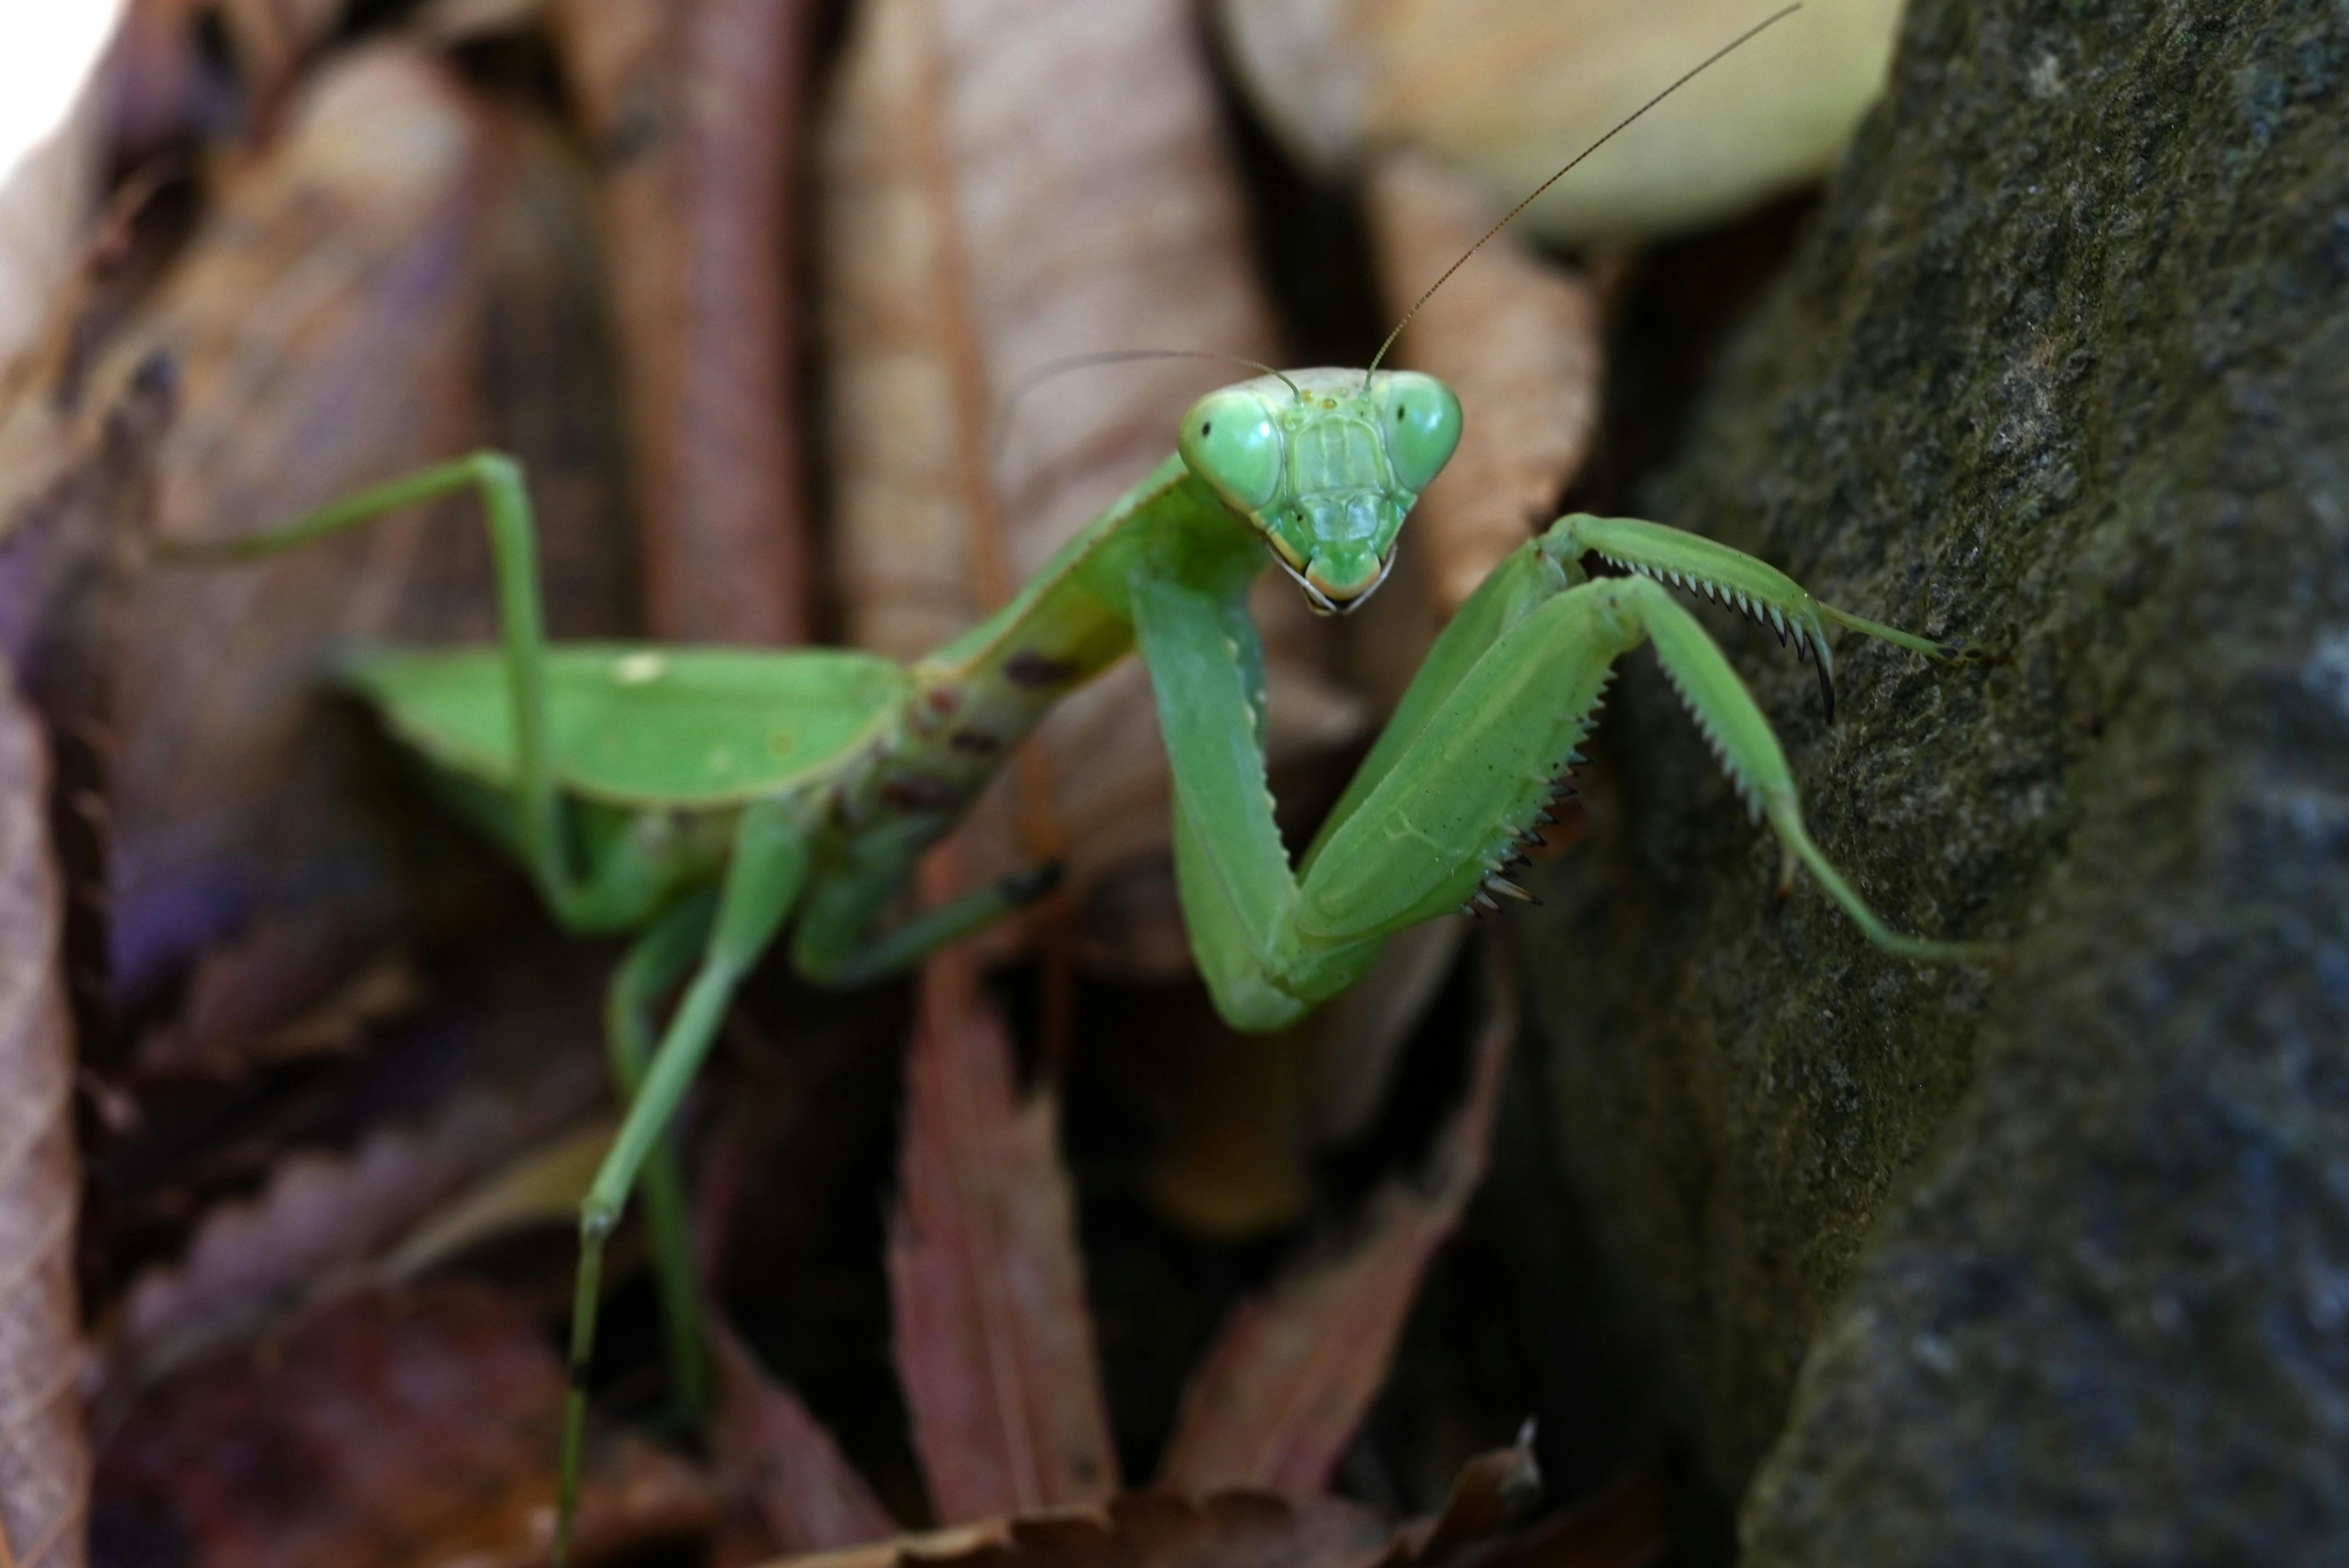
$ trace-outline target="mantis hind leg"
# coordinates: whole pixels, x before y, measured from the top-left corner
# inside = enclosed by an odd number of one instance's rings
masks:
[[[596,896],[574,866],[552,755],[546,698],[546,634],[538,576],[534,521],[522,465],[503,454],[482,451],[361,491],[280,527],[228,542],[168,542],[158,550],[159,560],[174,564],[229,563],[263,559],[341,532],[402,508],[470,490],[479,494],[492,546],[501,630],[513,717],[517,841],[543,896],[558,920],[572,929],[610,924],[599,917]]]
[[[674,1139],[663,1139],[649,1153],[640,1182],[655,1264],[678,1412],[688,1428],[698,1427],[709,1402],[709,1366],[700,1331],[700,1294],[691,1241],[686,1191]],[[654,1054],[656,1008],[705,946],[715,914],[715,897],[705,892],[672,908],[639,937],[616,968],[607,992],[605,1014],[606,1046],[613,1077],[622,1105],[631,1105],[638,1096]]]
[[[576,1509],[585,1414],[585,1381],[595,1343],[604,1247],[648,1160],[652,1159],[712,1043],[738,984],[770,945],[800,894],[809,861],[804,838],[780,804],[760,801],[745,808],[737,824],[731,855],[696,970],[642,1076],[626,1117],[582,1204],[580,1253],[570,1345],[570,1387],[564,1405],[554,1559],[558,1568],[566,1563]]]

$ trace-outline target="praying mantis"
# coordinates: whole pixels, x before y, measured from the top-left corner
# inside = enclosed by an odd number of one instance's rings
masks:
[[[1005,878],[885,930],[880,924],[926,850],[947,832],[1054,702],[1132,653],[1145,663],[1171,764],[1176,885],[1196,965],[1220,1016],[1237,1030],[1282,1029],[1364,975],[1387,937],[1426,921],[1532,898],[1509,874],[1548,816],[1620,658],[1647,643],[1749,810],[1872,942],[1892,954],[1926,960],[1975,952],[1894,932],[1809,838],[1793,771],[1768,723],[1720,648],[1671,589],[1692,589],[1751,614],[1814,660],[1832,714],[1830,626],[1941,658],[1951,647],[1833,607],[1757,558],[1651,521],[1569,514],[1504,560],[1451,620],[1309,850],[1293,863],[1277,830],[1265,771],[1265,664],[1246,597],[1269,563],[1325,615],[1358,610],[1388,577],[1412,505],[1454,454],[1464,419],[1459,399],[1434,377],[1373,366],[1272,371],[1206,395],[1181,420],[1174,453],[1082,530],[997,613],[910,665],[865,653],[548,642],[526,479],[512,459],[484,451],[363,491],[284,527],[225,543],[171,547],[180,560],[247,561],[305,544],[410,504],[460,492],[478,496],[492,545],[502,641],[492,648],[363,650],[338,673],[426,762],[451,804],[515,858],[566,930],[635,937],[608,985],[606,1046],[627,1113],[583,1202],[556,1534],[558,1563],[567,1553],[605,1245],[632,1192],[642,1186],[677,1376],[690,1405],[704,1376],[681,1178],[665,1137],[745,975],[779,943],[802,977],[826,986],[876,981],[1042,895],[1055,876],[1049,866]]]

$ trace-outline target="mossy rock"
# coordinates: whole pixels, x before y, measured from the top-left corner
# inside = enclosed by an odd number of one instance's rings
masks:
[[[1763,554],[1838,605],[1968,643],[1977,659],[1943,667],[1847,637],[1838,650],[1839,716],[1825,724],[1810,674],[1738,623],[1715,622],[1787,742],[1819,841],[1887,916],[1913,931],[2004,942],[2002,966],[1926,968],[1872,952],[1812,886],[1777,895],[1777,851],[1748,824],[1648,661],[1635,660],[1600,739],[1592,841],[1542,879],[1551,906],[1517,924],[1572,1178],[1627,1318],[1652,1333],[1665,1401],[1724,1491],[1740,1491],[1749,1564],[2349,1563],[2349,6],[2333,0],[1915,0],[1891,83],[1783,279],[1728,355],[1678,465],[1645,499],[1647,512]]]

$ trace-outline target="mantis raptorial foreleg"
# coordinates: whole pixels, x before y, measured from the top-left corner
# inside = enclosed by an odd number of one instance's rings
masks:
[[[1243,1028],[1278,1027],[1360,977],[1384,935],[1501,894],[1523,896],[1503,875],[1569,765],[1619,656],[1648,642],[1741,795],[1874,944],[1907,957],[1951,957],[1966,950],[1892,932],[1826,860],[1806,831],[1791,769],[1768,723],[1712,637],[1656,579],[1668,578],[1735,603],[1803,642],[1826,669],[1826,624],[1837,623],[1925,653],[1947,653],[1940,645],[1830,609],[1772,567],[1711,542],[1638,521],[1568,517],[1497,571],[1442,637],[1299,875],[1280,845],[1235,651],[1245,634],[1215,593],[1174,581],[1138,581],[1133,596],[1137,638],[1154,680],[1175,781],[1175,852],[1185,907],[1203,971],[1226,1019]],[[1579,583],[1579,559],[1595,552],[1639,574]]]

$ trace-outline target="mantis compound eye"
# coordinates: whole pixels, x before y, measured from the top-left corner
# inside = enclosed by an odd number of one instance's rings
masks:
[[[1387,372],[1376,377],[1371,394],[1378,422],[1397,482],[1414,493],[1423,490],[1454,453],[1462,431],[1462,410],[1456,396],[1439,379],[1413,371]]]
[[[1262,397],[1243,388],[1226,388],[1204,397],[1185,418],[1178,442],[1180,455],[1191,472],[1236,504],[1255,512],[1272,501],[1281,488],[1283,467],[1283,438]]]

